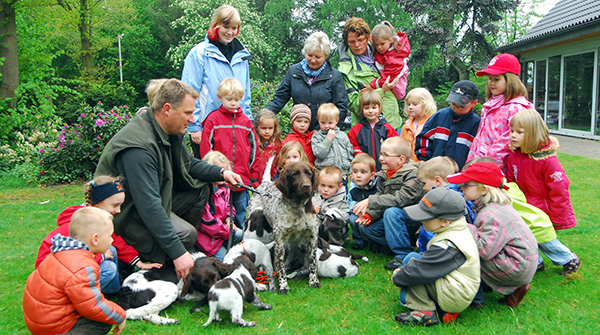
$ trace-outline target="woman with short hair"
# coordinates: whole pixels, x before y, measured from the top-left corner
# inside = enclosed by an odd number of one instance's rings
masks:
[[[309,130],[314,130],[318,127],[317,111],[320,105],[327,103],[334,103],[340,112],[339,120],[343,121],[347,113],[347,97],[343,79],[341,73],[331,66],[327,60],[331,51],[330,40],[324,32],[315,32],[306,39],[303,50],[305,58],[300,62],[291,66],[287,72],[280,86],[266,108],[276,113],[278,113],[292,97],[293,104],[306,104],[311,110],[311,122]]]

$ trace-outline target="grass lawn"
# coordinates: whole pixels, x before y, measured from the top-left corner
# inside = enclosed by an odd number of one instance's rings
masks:
[[[600,211],[597,205],[600,199],[600,161],[562,154],[558,156],[571,181],[571,197],[578,223],[575,228],[559,232],[559,239],[579,255],[582,261],[581,271],[572,278],[566,279],[559,275],[562,268],[554,265],[546,258],[546,270],[534,276],[531,289],[519,307],[513,309],[497,304],[499,293],[486,294],[487,301],[484,310],[465,310],[454,323],[427,328],[402,327],[393,321],[393,315],[406,310],[398,304],[399,290],[390,282],[391,272],[382,267],[391,256],[364,252],[372,261],[361,266],[359,276],[347,279],[321,279],[321,289],[308,288],[307,281],[290,281],[291,289],[290,294],[281,296],[273,293],[260,293],[261,299],[274,307],[269,311],[260,311],[247,303],[243,318],[257,322],[256,328],[242,329],[230,322],[229,314],[222,313],[223,323],[214,323],[205,329],[201,327],[208,315],[188,313],[194,302],[177,303],[162,314],[179,319],[181,325],[159,326],[138,321],[128,321],[124,334],[233,334],[307,333],[318,334],[357,333],[380,334],[412,334],[416,333],[439,334],[508,334],[597,334],[599,328],[600,294],[599,282],[600,236]],[[27,330],[22,316],[21,303],[27,277],[33,270],[38,248],[45,235],[56,227],[56,217],[65,207],[83,203],[83,187],[79,185],[56,186],[46,188],[14,186],[14,181],[0,179],[0,266],[0,311],[2,315],[0,334],[26,334]]]

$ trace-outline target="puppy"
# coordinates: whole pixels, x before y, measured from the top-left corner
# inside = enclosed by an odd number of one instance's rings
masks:
[[[231,248],[224,257],[223,263],[228,264],[233,264],[234,260],[241,256],[245,255],[254,263],[256,267],[261,269],[265,272],[269,282],[269,292],[275,292],[276,288],[273,276],[273,268],[270,250],[274,244],[272,243],[268,246],[257,240],[253,239],[247,239]]]
[[[194,266],[188,276],[183,282],[183,286],[181,292],[181,298],[185,300],[194,300],[199,302],[195,306],[190,309],[190,313],[204,312],[199,308],[208,303],[207,295],[211,287],[224,277],[228,276],[231,272],[231,267],[214,257],[203,257],[195,260]],[[193,299],[186,299],[189,295],[193,295]]]
[[[166,264],[161,269],[142,270],[133,273],[124,280],[120,291],[117,298],[118,302],[126,311],[127,319],[132,320],[145,320],[157,324],[179,324],[178,320],[159,316],[159,312],[168,307],[175,301],[180,294],[179,285],[173,282],[173,274],[176,272],[172,263]],[[196,261],[206,256],[203,253],[199,252],[191,255]],[[208,287],[204,293],[204,298],[208,291]],[[195,264],[195,267],[204,266]]]
[[[208,299],[210,310],[209,317],[204,327],[208,326],[213,321],[220,322],[219,310],[225,310],[230,312],[232,318],[232,322],[243,327],[251,327],[257,324],[253,321],[249,322],[242,318],[243,308],[244,301],[249,302],[260,310],[267,310],[272,309],[272,306],[264,304],[255,293],[255,283],[254,279],[257,274],[257,268],[248,257],[244,256],[237,257],[231,266],[234,269],[230,275],[216,283],[209,291],[208,295]]]
[[[309,267],[309,287],[320,287],[317,272],[316,245],[319,225],[312,205],[311,199],[317,188],[317,171],[312,165],[302,162],[296,162],[287,165],[275,183],[265,180],[253,195],[250,200],[248,211],[252,216],[255,211],[262,211],[263,215],[273,228],[275,244],[275,256],[274,263],[278,276],[280,294],[286,294],[289,290],[286,274],[285,264],[291,262],[287,259],[293,251],[297,260]]]

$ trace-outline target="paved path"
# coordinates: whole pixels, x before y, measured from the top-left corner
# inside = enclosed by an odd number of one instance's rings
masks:
[[[560,145],[559,152],[565,153],[567,154],[580,156],[592,159],[600,160],[600,141],[594,140],[584,139],[566,136],[559,136],[561,135],[551,134],[559,140]]]

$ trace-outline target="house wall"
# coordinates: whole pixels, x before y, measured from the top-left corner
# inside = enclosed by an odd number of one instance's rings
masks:
[[[535,50],[522,50],[516,53],[522,63],[522,79],[528,88],[531,99],[553,133],[588,138],[600,139],[599,88],[600,34],[589,34],[569,41],[562,41],[546,47],[537,46]]]

